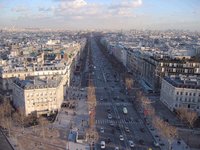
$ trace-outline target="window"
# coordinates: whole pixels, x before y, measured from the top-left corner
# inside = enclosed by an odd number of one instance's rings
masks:
[[[188,92],[186,92],[185,95],[188,95]]]
[[[182,98],[178,99],[181,101],[182,101]]]
[[[177,95],[179,95],[179,92],[177,92]]]
[[[189,93],[189,96],[193,95],[191,94],[193,93]]]
[[[187,98],[185,98],[185,102],[187,102]]]
[[[182,93],[184,92],[180,92],[180,95],[184,94]]]
[[[193,93],[193,97],[194,96],[197,94]]]

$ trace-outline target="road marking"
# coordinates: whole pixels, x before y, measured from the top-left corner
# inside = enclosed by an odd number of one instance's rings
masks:
[[[118,121],[116,120],[102,119],[103,120],[97,119],[95,120],[96,124],[100,124],[100,125],[113,123],[115,125],[120,124],[118,125],[132,124],[138,124],[136,122],[132,121],[128,121],[128,122],[124,119]]]

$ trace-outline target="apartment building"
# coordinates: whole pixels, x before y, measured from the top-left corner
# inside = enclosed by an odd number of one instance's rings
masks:
[[[55,58],[51,60],[49,55],[56,53],[57,52],[53,52],[43,53],[41,55],[34,57],[30,57],[21,56],[23,57],[13,58],[13,57],[8,60],[7,59],[6,65],[1,66],[0,69],[0,94],[3,99],[8,99],[12,100],[12,83],[15,78],[19,78],[19,79],[23,80],[27,77],[31,76],[40,77],[52,76],[56,75],[60,75],[68,79],[65,85],[69,86],[71,81],[72,81],[73,75],[75,68],[79,63],[80,59],[80,55],[81,55],[85,45],[86,40],[83,40],[79,43],[77,43],[67,49],[63,49],[63,51],[61,51],[61,54],[66,54],[68,58],[64,57],[65,56],[55,59]]]
[[[63,78],[58,76],[57,77],[47,78],[49,79],[44,79],[33,77],[29,77],[24,80],[16,79],[14,80],[12,84],[13,98],[13,103],[16,108],[24,110],[26,115],[33,113],[36,113],[37,115],[54,113],[55,111],[59,110],[63,101],[63,95],[64,90],[63,86],[65,82]]]
[[[190,110],[198,112],[199,116],[200,114],[200,78],[193,76],[189,77],[183,76],[174,77],[176,76],[172,77],[166,77],[162,79],[162,82],[160,100],[172,111],[173,111],[181,107],[184,107]]]
[[[156,54],[151,55],[147,53],[132,52],[135,54],[129,55],[127,56],[131,57],[127,59],[127,63],[131,70],[135,70],[142,80],[155,92],[160,92],[162,78],[166,76],[183,74],[184,75],[196,75],[200,76],[200,61],[196,59],[190,58],[192,59],[182,59],[172,58],[166,55]]]

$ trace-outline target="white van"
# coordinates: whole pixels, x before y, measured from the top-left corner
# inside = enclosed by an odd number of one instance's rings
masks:
[[[126,107],[123,107],[123,113],[126,114],[128,113],[128,111]]]
[[[105,141],[101,141],[101,143],[100,146],[101,144],[101,149],[105,149]]]

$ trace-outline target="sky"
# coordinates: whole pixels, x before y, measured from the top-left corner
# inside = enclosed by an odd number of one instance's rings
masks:
[[[29,27],[34,28],[65,29],[71,30],[94,29],[114,29],[150,29],[157,30],[176,29],[185,30],[200,31],[200,0],[0,0],[0,28],[25,28]]]

